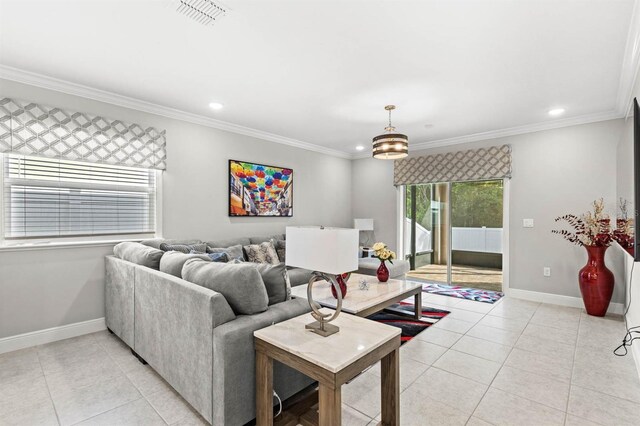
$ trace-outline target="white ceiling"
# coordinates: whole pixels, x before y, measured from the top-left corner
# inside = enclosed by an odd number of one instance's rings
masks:
[[[290,0],[226,0],[232,12],[214,27],[204,27],[173,11],[168,0],[0,0],[0,65],[37,73],[351,154],[359,143],[369,147],[371,138],[382,131],[387,119],[384,104],[397,104],[393,122],[415,144],[522,126],[541,125],[559,119],[548,116],[547,110],[559,106],[567,109],[562,119],[587,120],[616,114],[620,82],[634,2],[630,0],[496,0],[492,1]],[[214,112],[207,105],[213,101],[224,103],[224,109]]]

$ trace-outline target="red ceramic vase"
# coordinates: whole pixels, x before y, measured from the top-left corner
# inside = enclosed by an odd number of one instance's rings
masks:
[[[606,313],[612,296],[614,285],[614,274],[606,267],[604,257],[608,246],[585,246],[588,254],[588,259],[587,263],[579,272],[579,281],[581,293],[586,310],[589,315],[603,317]]]
[[[336,276],[336,281],[338,282],[341,292],[343,300],[346,296],[347,292],[347,286],[345,281],[343,277],[348,274],[342,274]],[[333,297],[337,299],[337,295],[336,291],[335,286],[331,285],[331,292],[333,296]]]
[[[377,270],[377,277],[380,283],[381,282],[387,282],[389,278],[389,271],[385,264],[385,260],[381,260],[381,264]]]

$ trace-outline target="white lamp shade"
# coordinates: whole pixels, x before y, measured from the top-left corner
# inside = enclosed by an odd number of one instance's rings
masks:
[[[336,275],[357,270],[358,266],[358,258],[357,258],[359,234],[357,229],[308,227],[286,227],[286,265]]]
[[[354,228],[359,230],[362,231],[372,231],[374,230],[374,226],[373,219],[369,218],[358,218],[354,219]]]

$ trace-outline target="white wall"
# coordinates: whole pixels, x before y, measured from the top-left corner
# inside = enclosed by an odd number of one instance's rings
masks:
[[[319,224],[330,226],[351,226],[351,161],[322,154],[180,121],[0,79],[0,96],[26,100],[95,114],[167,130],[167,169],[163,174],[163,234],[169,238],[183,237],[209,239],[283,233],[286,225]],[[0,338],[42,329],[103,317],[104,265],[103,256],[111,251],[111,246],[30,251],[0,251]],[[229,159],[252,161],[294,169],[294,218],[228,218],[228,163]]]
[[[525,290],[580,297],[576,273],[586,262],[586,251],[582,248],[573,246],[551,232],[556,226],[553,218],[568,213],[581,213],[589,209],[591,201],[603,196],[611,210],[615,212],[616,188],[616,149],[623,125],[622,119],[545,131],[410,153],[414,156],[497,145],[510,144],[513,150],[513,175],[510,187],[509,214],[510,287]],[[393,162],[367,158],[354,161],[352,174],[354,198],[353,211],[360,217],[373,217],[378,219],[375,225],[376,238],[395,246],[396,236],[396,194],[393,184]],[[614,292],[613,302],[622,302],[624,293],[621,276]],[[522,228],[523,218],[533,218],[536,224],[533,229]],[[542,275],[544,265],[552,268],[552,276],[547,278]],[[613,261],[610,253],[607,258],[609,263]]]

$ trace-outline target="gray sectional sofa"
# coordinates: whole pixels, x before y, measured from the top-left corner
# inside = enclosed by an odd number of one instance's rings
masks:
[[[138,356],[142,358],[208,421],[214,425],[242,425],[255,418],[255,361],[253,331],[292,318],[310,311],[307,301],[302,299],[291,299],[270,305],[265,311],[249,315],[239,314],[233,310],[225,297],[218,292],[155,269],[164,254],[154,248],[166,240],[145,241],[147,251],[130,245],[128,251],[116,250],[117,255],[106,257],[106,326],[124,341]],[[275,362],[274,369],[274,389],[283,400],[311,385],[312,380],[298,372]],[[210,246],[219,247],[262,242],[269,238],[241,238],[230,240],[209,242]],[[293,285],[308,282],[309,270],[288,271]]]

